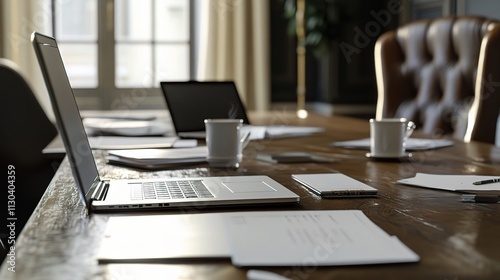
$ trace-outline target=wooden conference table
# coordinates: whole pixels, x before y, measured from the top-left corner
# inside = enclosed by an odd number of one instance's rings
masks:
[[[300,279],[500,279],[500,204],[462,203],[458,193],[419,188],[395,184],[398,179],[414,176],[416,172],[447,174],[471,174],[500,175],[500,148],[480,143],[457,143],[451,147],[415,153],[409,162],[384,162],[367,159],[364,151],[329,147],[332,141],[351,140],[370,136],[368,121],[337,116],[327,117],[312,115],[306,120],[298,120],[293,113],[271,112],[264,114],[251,114],[251,120],[257,124],[313,125],[326,127],[326,131],[309,137],[252,141],[245,151],[245,160],[238,170],[213,169],[204,164],[180,167],[181,169],[148,172],[107,165],[102,157],[97,161],[103,178],[133,178],[159,176],[181,176],[248,175],[267,174],[301,196],[300,204],[286,206],[198,210],[196,212],[274,210],[359,209],[386,232],[397,237],[421,257],[419,263],[358,266],[261,268]],[[228,279],[245,279],[247,268],[232,267],[230,260],[151,264],[117,264],[99,265],[95,257],[108,217],[116,214],[94,214],[88,216],[83,205],[78,198],[67,160],[64,160],[36,210],[18,240],[16,248],[16,273],[9,272],[7,260],[2,264],[0,279]],[[323,172],[341,172],[377,188],[380,198],[320,199],[292,181],[290,173],[319,173]],[[280,151],[305,151],[336,159],[331,163],[273,164],[254,160],[257,152],[276,152]],[[169,215],[180,214],[180,210],[170,210],[163,213]],[[146,233],[136,238],[148,238]]]

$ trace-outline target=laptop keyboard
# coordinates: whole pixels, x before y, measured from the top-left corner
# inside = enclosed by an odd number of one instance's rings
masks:
[[[136,184],[132,185],[131,198],[132,200],[163,199],[171,199],[194,198],[214,198],[213,194],[207,189],[201,180],[178,180],[174,181],[145,182],[141,184]]]

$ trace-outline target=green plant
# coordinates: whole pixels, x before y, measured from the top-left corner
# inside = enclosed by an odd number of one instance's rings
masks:
[[[338,33],[339,19],[339,10],[338,6],[342,0],[305,0],[305,18],[304,22],[306,35],[304,42],[305,46],[312,48],[314,54],[318,56],[327,53],[330,48],[331,43],[336,37]],[[297,26],[296,17],[297,8],[296,3],[297,0],[284,0],[284,16],[288,21],[288,29],[287,31],[290,36],[296,36],[296,30]]]

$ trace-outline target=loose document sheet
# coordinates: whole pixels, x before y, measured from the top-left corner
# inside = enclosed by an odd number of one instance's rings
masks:
[[[176,261],[186,259],[230,258],[230,251],[223,220],[221,215],[215,213],[205,214],[133,215],[114,216],[110,217],[98,252],[98,259],[101,263],[161,261]]]
[[[445,190],[449,191],[468,192],[500,191],[500,182],[479,185],[475,185],[472,183],[479,181],[499,178],[499,176],[477,175],[451,175],[435,174],[417,173],[414,177],[398,180],[397,183],[414,186],[435,189]]]
[[[431,139],[413,138],[409,138],[406,142],[406,151],[418,151],[436,149],[451,146],[454,144],[452,140],[444,139]],[[363,138],[363,139],[344,141],[332,142],[330,146],[339,147],[357,149],[370,149],[370,138]]]
[[[195,214],[110,217],[98,256],[100,262],[119,262],[137,260],[149,261],[160,260],[213,258],[230,257],[235,266],[290,266],[303,265],[312,266],[355,265],[408,262],[415,262],[419,260],[418,256],[401,242],[397,237],[389,235],[372,222],[360,210],[350,210],[340,211],[327,210],[323,211],[286,211],[238,212]]]
[[[238,266],[295,266],[299,265],[312,266],[352,265],[391,263],[410,262],[419,261],[419,257],[407,247],[395,236],[390,236],[372,222],[360,210],[347,210],[345,211],[298,211],[235,213],[226,218],[232,263]]]

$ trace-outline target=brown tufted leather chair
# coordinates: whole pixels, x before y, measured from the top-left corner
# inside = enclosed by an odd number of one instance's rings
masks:
[[[376,118],[391,117],[404,117],[413,121],[422,132],[436,136],[450,136],[467,142],[473,140],[495,144],[496,125],[500,107],[500,23],[486,18],[473,16],[451,17],[416,21],[400,27],[396,30],[385,33],[377,41],[375,48],[375,59],[378,93]]]

